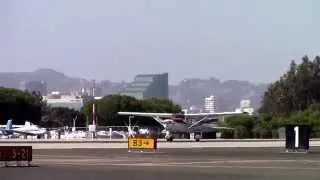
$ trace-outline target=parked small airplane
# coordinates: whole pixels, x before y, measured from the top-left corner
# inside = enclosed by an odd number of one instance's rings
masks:
[[[216,118],[219,116],[237,115],[242,114],[247,114],[247,113],[239,111],[234,111],[236,112],[228,112],[206,113],[202,113],[182,114],[180,118],[179,115],[171,113],[155,113],[133,112],[118,112],[119,115],[142,116],[147,117],[151,117],[155,120],[161,125],[163,126],[165,133],[165,137],[167,141],[173,141],[173,137],[172,133],[188,133],[211,132],[216,132],[218,128],[219,129],[231,129],[233,128],[223,127],[219,127],[217,124],[218,119]],[[200,120],[193,123],[186,122],[184,118],[185,117],[200,117],[201,119]],[[196,136],[195,138],[196,142],[200,140],[200,136]],[[162,119],[159,117],[166,118],[168,119]]]
[[[22,135],[29,135],[34,136],[43,135],[48,132],[47,131],[45,128],[40,128],[39,126],[35,125],[28,121],[25,122],[25,125],[23,125],[19,127],[13,127],[12,120],[10,120],[12,119],[8,120],[6,125],[5,128],[0,130],[1,134],[6,136],[13,135],[14,133]]]

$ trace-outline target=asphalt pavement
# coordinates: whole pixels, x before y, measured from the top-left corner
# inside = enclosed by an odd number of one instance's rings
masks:
[[[146,180],[192,180],[196,179],[201,180],[210,180],[214,179],[223,180],[281,180],[291,180],[300,179],[307,180],[311,179],[320,180],[320,148],[312,148],[310,153],[286,153],[283,148],[216,148],[160,149],[156,152],[129,152],[125,149],[98,149],[34,150],[33,157],[32,167],[12,167],[0,168],[0,180],[19,180],[23,179],[38,180],[55,180],[59,179],[78,180],[86,180],[91,179],[98,180],[102,179],[115,180],[129,180],[133,179]]]

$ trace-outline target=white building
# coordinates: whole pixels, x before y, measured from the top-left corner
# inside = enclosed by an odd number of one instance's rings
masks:
[[[216,106],[216,97],[212,95],[210,96],[205,98],[205,103],[204,108],[205,112],[211,113],[216,112],[217,107]]]
[[[43,100],[46,101],[47,104],[52,107],[64,107],[80,111],[83,105],[83,99],[79,97],[76,97],[68,95],[61,95],[60,92],[53,92],[48,96],[43,96]]]
[[[187,112],[190,113],[202,113],[203,112],[203,108],[200,108],[194,105],[192,106],[190,106],[188,110],[187,108]]]
[[[246,112],[251,115],[253,114],[254,110],[251,106],[251,101],[249,100],[241,100],[240,103],[240,108],[237,108],[236,111],[242,112]]]
[[[240,108],[242,109],[247,108],[251,108],[251,101],[249,100],[241,100],[240,103]]]

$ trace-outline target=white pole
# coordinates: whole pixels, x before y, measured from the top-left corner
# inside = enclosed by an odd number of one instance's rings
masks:
[[[109,128],[110,141],[112,138],[112,128]]]
[[[298,148],[299,146],[299,127],[297,126],[294,127],[295,137],[295,148]]]
[[[132,135],[131,122],[131,118],[135,117],[133,116],[129,116],[129,122],[128,133],[130,137]]]
[[[95,104],[93,102],[93,108],[92,106],[93,110],[93,125],[95,125]]]
[[[132,134],[131,129],[131,117],[133,116],[130,116],[129,119],[129,131],[128,129],[129,133],[128,131],[129,135],[130,136],[131,136],[131,132]]]

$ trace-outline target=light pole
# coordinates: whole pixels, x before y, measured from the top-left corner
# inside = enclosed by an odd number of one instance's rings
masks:
[[[92,124],[95,125],[95,119],[96,115],[95,110],[96,110],[95,105],[95,103],[93,103],[92,108],[92,117],[93,119]]]
[[[132,136],[133,134],[131,127],[131,118],[134,118],[134,116],[129,116],[129,123],[128,130],[129,136]]]
[[[73,132],[76,131],[76,127],[75,122],[76,124],[77,114],[76,116],[73,120],[73,125],[72,130]]]

